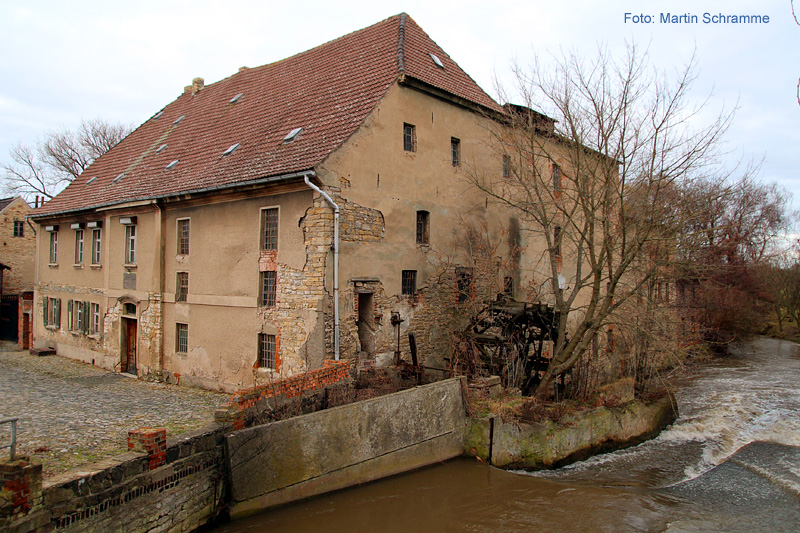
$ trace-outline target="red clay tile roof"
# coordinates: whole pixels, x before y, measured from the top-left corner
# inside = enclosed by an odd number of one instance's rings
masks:
[[[60,194],[32,213],[39,216],[84,210],[138,200],[164,197],[201,190],[230,187],[249,182],[310,170],[344,142],[360,125],[392,84],[403,74],[494,111],[503,111],[407,14],[401,14],[286,59],[260,67],[245,69],[223,80],[206,86],[194,94],[184,93],[138,128],[90,166]],[[293,128],[304,128],[295,141],[283,144],[283,139]],[[223,152],[236,143],[241,144],[232,155],[223,156]],[[431,52],[445,65],[443,69],[434,64]],[[234,104],[229,101],[240,92],[242,97]],[[167,171],[167,165],[177,160],[177,164]]]

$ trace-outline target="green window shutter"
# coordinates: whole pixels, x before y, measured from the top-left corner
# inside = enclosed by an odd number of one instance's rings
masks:
[[[90,331],[89,324],[90,326],[90,314],[89,316],[90,308],[90,302],[86,301],[87,302],[82,302],[83,308],[83,333],[88,335]]]
[[[71,300],[68,300],[67,313],[67,329],[72,332],[74,326],[73,321],[73,311],[74,307],[73,300],[69,299]]]
[[[55,300],[55,305],[56,325],[59,329],[60,328],[61,324],[61,300],[60,298]]]
[[[46,297],[42,297],[42,305],[43,325],[46,327],[48,324],[48,298]]]

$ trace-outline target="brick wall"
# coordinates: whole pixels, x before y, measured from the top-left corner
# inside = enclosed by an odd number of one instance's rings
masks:
[[[93,464],[89,471],[73,471],[47,480],[43,488],[41,482],[41,465],[38,465],[38,487],[25,477],[23,470],[31,466],[20,463],[0,463],[0,476],[4,476],[7,470],[13,481],[15,511],[6,513],[0,497],[0,531],[61,531],[68,532],[103,531],[190,531],[199,527],[215,516],[223,497],[223,466],[224,433],[231,428],[212,426],[167,441],[165,428],[143,428],[130,432],[129,439],[130,452]]]
[[[244,427],[247,420],[251,419],[261,411],[265,400],[281,396],[288,399],[297,398],[305,394],[320,391],[327,387],[344,384],[351,379],[350,366],[349,361],[341,361],[325,360],[323,368],[313,370],[287,378],[281,379],[268,384],[241,390],[234,394],[229,401],[215,412],[215,420],[220,423],[232,425],[236,430]]]

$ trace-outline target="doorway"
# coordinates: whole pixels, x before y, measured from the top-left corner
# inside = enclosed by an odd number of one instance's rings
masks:
[[[375,353],[375,344],[374,335],[375,331],[374,318],[374,293],[358,293],[358,319],[357,323],[359,342],[361,346],[361,351],[370,356]]]
[[[137,329],[137,320],[132,318],[123,318],[121,320],[122,337],[121,342],[121,371],[135,375],[137,374],[136,363]]]

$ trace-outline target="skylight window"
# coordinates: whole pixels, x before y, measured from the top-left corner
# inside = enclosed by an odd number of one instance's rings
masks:
[[[160,153],[166,149],[168,145],[166,144],[162,144],[156,151],[156,153]]]
[[[185,115],[183,115],[176,119],[173,123],[173,125],[178,125],[185,117]]]
[[[166,166],[166,170],[169,170],[175,167],[179,162],[179,160],[175,160],[171,162]]]
[[[300,128],[296,128],[292,130],[287,134],[283,140],[283,143],[289,143],[295,140],[298,135],[302,132],[303,128],[301,126]]]
[[[94,182],[97,178],[96,176],[91,178],[86,182],[86,185],[88,185]]]
[[[112,180],[112,183],[118,183],[125,175],[126,174],[122,173]]]
[[[153,118],[155,120],[159,119],[163,114],[163,111],[160,111],[154,115]]]
[[[444,65],[438,57],[432,53],[429,53],[430,56],[437,67],[444,69]]]
[[[240,143],[236,143],[228,148],[228,149],[224,151],[222,155],[223,157],[228,156],[232,154],[240,147]]]
[[[233,97],[229,102],[231,104],[233,104],[237,102],[243,95],[243,93],[239,93]]]

